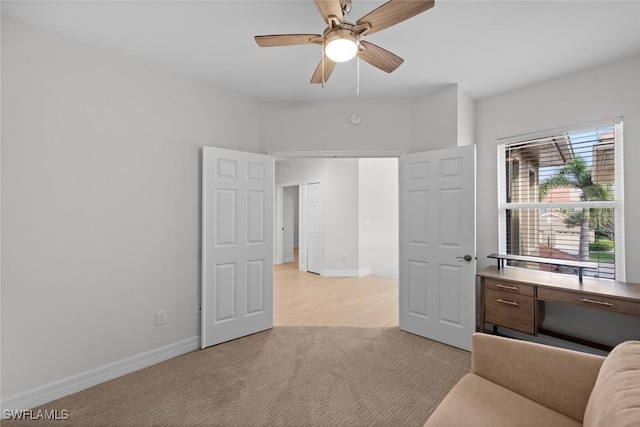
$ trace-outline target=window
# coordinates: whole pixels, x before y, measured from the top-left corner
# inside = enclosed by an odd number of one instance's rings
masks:
[[[503,254],[594,262],[597,267],[583,270],[585,276],[624,280],[624,255],[622,157],[622,122],[611,122],[602,125],[576,130],[567,130],[500,141],[498,148],[498,170],[499,252]],[[508,261],[508,265],[578,275],[577,268],[551,264]]]

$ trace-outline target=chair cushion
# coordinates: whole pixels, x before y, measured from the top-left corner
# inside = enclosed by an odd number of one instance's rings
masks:
[[[436,409],[427,422],[424,427],[449,427],[453,426],[460,427],[468,426],[481,427],[538,427],[543,426],[566,427],[573,427],[580,426],[580,423],[572,419],[474,374],[468,374],[459,381]]]
[[[584,426],[589,427],[603,426],[614,427],[625,427],[640,426],[640,341],[627,341],[615,347],[606,358],[600,370],[585,411]]]

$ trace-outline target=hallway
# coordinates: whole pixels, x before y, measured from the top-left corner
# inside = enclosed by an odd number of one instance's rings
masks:
[[[398,282],[395,280],[371,275],[359,278],[325,277],[311,273],[299,271],[297,262],[274,266],[274,326],[290,325],[305,326],[349,326],[372,327],[398,327]]]

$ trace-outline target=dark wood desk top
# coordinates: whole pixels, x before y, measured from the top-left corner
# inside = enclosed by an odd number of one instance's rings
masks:
[[[605,296],[610,296],[640,302],[640,284],[636,284],[605,279],[601,279],[589,277],[584,277],[582,283],[579,282],[577,276],[561,274],[530,269],[511,267],[504,267],[499,269],[495,266],[490,266],[476,274],[478,277],[509,281],[549,288],[566,290]]]

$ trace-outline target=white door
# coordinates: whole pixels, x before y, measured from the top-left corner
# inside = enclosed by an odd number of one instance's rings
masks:
[[[400,158],[400,296],[400,329],[467,350],[471,350],[471,337],[475,328],[475,145],[405,155]]]
[[[307,269],[308,272],[321,274],[321,243],[320,190],[320,183],[311,183],[307,185]]]
[[[268,156],[204,146],[202,154],[202,287],[201,348],[206,347],[268,329],[273,328],[273,159]]]

